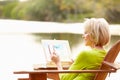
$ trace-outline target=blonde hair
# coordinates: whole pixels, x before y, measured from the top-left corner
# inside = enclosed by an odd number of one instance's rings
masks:
[[[110,38],[109,25],[107,21],[103,18],[92,18],[90,19],[86,19],[85,23],[84,21],[85,25],[85,32],[89,33],[92,37],[94,41],[95,45],[103,46],[107,44],[109,42]]]

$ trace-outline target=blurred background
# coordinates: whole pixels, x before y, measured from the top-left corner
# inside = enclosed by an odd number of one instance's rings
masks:
[[[47,21],[64,22],[79,22],[84,20],[84,18],[98,17],[102,17],[106,19],[110,23],[120,23],[120,0],[0,0],[0,18],[5,19],[13,19],[26,20],[43,21]]]
[[[17,80],[18,77],[28,77],[28,75],[19,75],[13,74],[13,71],[20,70],[33,70],[33,65],[36,64],[42,64],[46,62],[45,57],[41,42],[42,39],[47,39],[68,40],[70,45],[72,56],[73,58],[82,50],[87,48],[84,46],[84,42],[82,38],[83,30],[83,24],[82,24],[85,18],[93,18],[91,17],[100,18],[105,18],[110,24],[110,31],[112,36],[111,41],[105,48],[107,50],[118,40],[120,40],[120,0],[0,0],[0,54],[1,54],[0,58],[0,62],[1,66],[0,65],[0,70],[2,73],[0,77],[0,79],[5,80]],[[119,69],[117,73],[113,73],[109,76],[108,76],[106,80],[119,80],[120,78],[119,73],[120,75],[120,73]],[[120,54],[119,54],[116,60],[116,62],[120,62]]]

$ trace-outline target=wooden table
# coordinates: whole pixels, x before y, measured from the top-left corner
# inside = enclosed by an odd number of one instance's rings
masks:
[[[35,65],[34,67],[36,68],[33,68],[33,71],[15,71],[14,74],[29,74],[29,78],[24,79],[26,78],[20,78],[17,80],[47,80],[47,78],[53,79],[54,80],[58,80],[58,76],[59,78],[58,73],[55,73],[58,71],[56,66],[52,64],[53,65],[49,64],[48,63],[47,67],[37,67],[37,69]],[[66,62],[62,63],[63,65],[63,69],[66,70],[68,69],[71,64],[70,62]],[[37,64],[37,66],[38,66],[38,65]]]
[[[51,73],[55,75],[57,74],[58,75],[58,73],[92,73],[90,72],[95,73],[99,73],[97,72],[101,73],[105,72],[103,73],[110,72],[116,72],[116,70],[115,69],[111,69],[109,70],[40,70],[26,71],[15,71],[14,74],[29,74],[29,76],[28,80],[47,80],[48,77],[47,76],[48,73]],[[56,79],[52,79],[55,80],[59,80],[58,76],[57,77]]]
[[[14,74],[29,74],[29,78],[20,78],[17,80],[47,80],[47,78],[53,79],[54,80],[58,80],[58,76],[59,77],[57,72],[56,74],[57,70],[58,72],[57,67],[49,67],[43,68],[45,67],[41,67],[36,69],[35,69],[32,71],[28,70],[30,71],[15,71]],[[63,67],[64,70],[67,70],[69,68],[67,67]]]
[[[29,78],[27,79],[32,80],[47,80],[47,74],[51,71],[47,70],[34,70],[32,71],[15,71],[14,74],[29,74]]]

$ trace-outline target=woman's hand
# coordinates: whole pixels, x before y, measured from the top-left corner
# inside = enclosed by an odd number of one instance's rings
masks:
[[[60,59],[59,55],[57,55],[54,51],[51,55],[51,59],[56,65],[58,69],[59,70],[63,70]]]
[[[51,55],[51,59],[57,66],[60,62],[61,64],[60,60],[59,55],[56,54],[58,53],[53,52]]]

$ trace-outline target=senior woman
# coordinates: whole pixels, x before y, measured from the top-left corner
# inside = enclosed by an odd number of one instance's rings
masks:
[[[100,65],[104,58],[107,52],[105,51],[104,47],[110,40],[109,25],[107,21],[103,18],[92,18],[90,19],[86,19],[84,23],[84,32],[83,36],[85,43],[86,46],[90,46],[91,48],[91,50],[84,50],[79,53],[73,63],[69,68],[69,70],[84,70],[97,69],[101,66]],[[59,76],[60,76],[60,80],[93,80],[93,79],[95,75],[95,73],[78,73],[80,74],[76,73],[60,73]],[[52,61],[57,65],[58,70],[62,70],[63,69],[61,65],[61,61],[58,55],[54,52],[53,53],[51,56]]]

